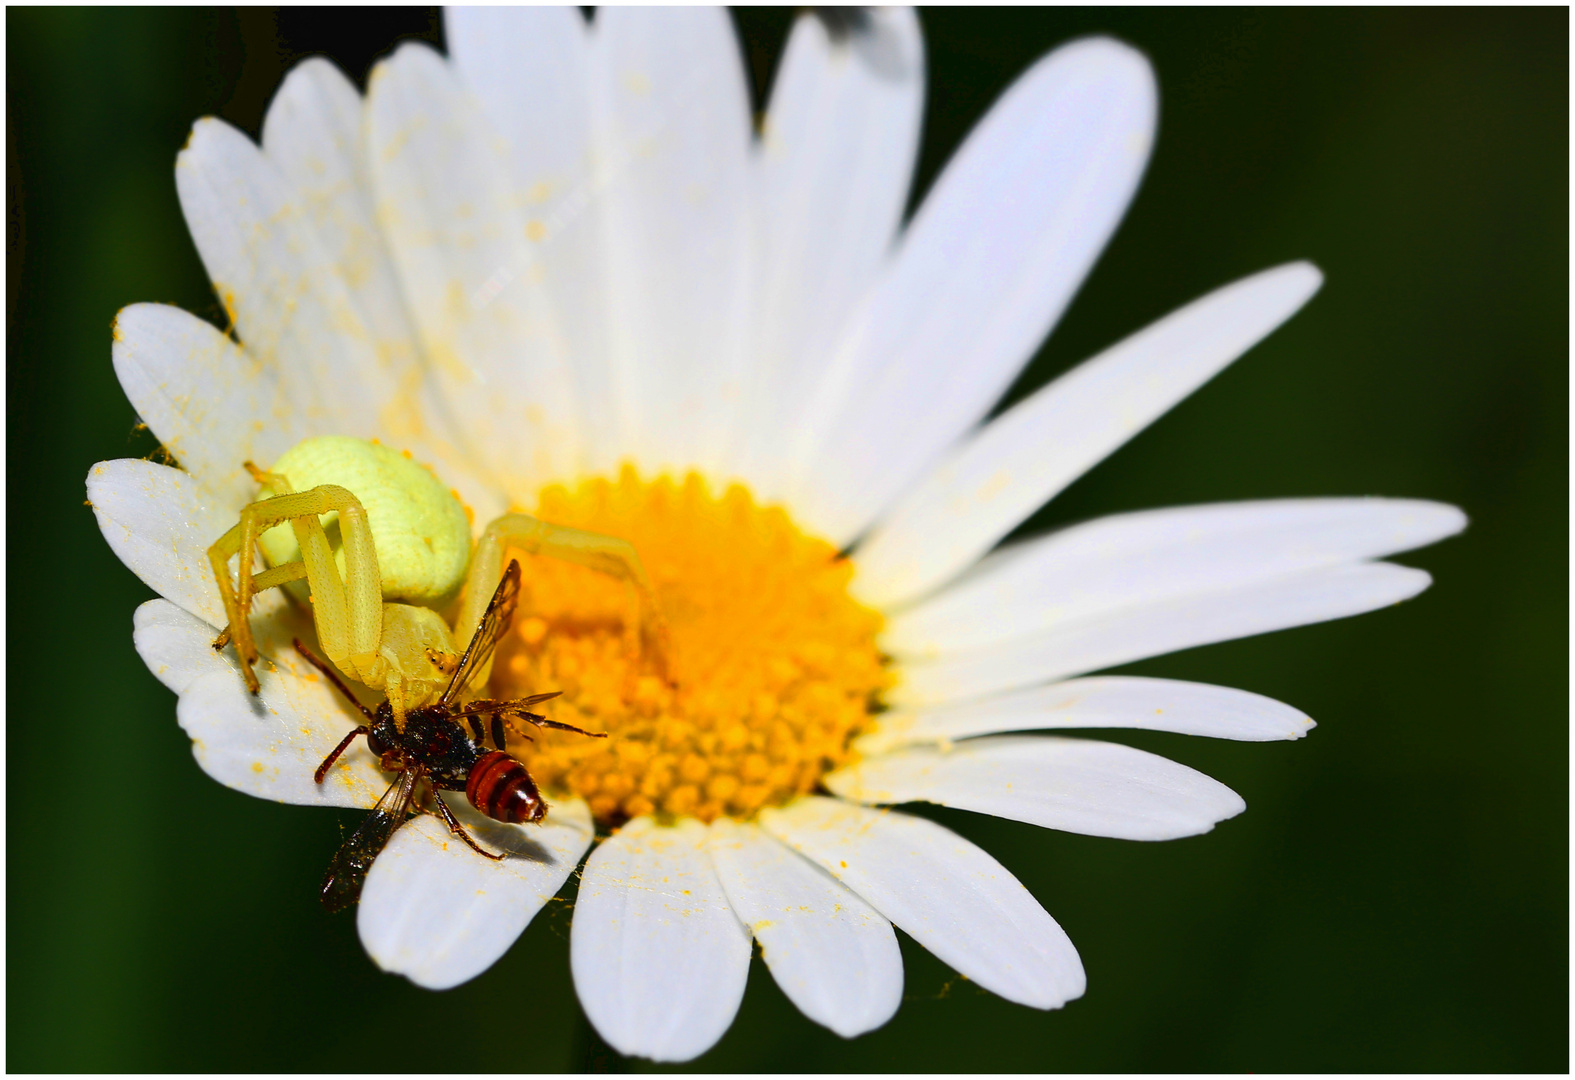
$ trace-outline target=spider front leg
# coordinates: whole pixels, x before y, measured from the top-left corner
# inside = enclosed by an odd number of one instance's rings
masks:
[[[370,669],[377,656],[382,630],[381,578],[366,512],[355,495],[338,485],[321,485],[304,492],[286,492],[248,505],[242,510],[239,522],[208,550],[228,622],[227,633],[240,658],[246,684],[254,695],[260,689],[253,668],[258,656],[248,619],[252,598],[262,590],[305,577],[310,586],[313,615],[322,647],[335,664],[357,672]],[[291,524],[303,557],[254,576],[252,570],[259,535],[284,522]],[[333,552],[318,515],[338,511],[346,561],[346,580],[341,580]],[[228,563],[236,554],[240,556],[236,583],[231,584]],[[222,633],[215,646],[222,647],[226,637]],[[282,486],[282,477],[267,477]]]
[[[492,521],[477,544],[468,577],[465,596],[455,627],[455,640],[468,642],[481,620],[496,583],[502,578],[504,552],[512,546],[533,555],[544,555],[595,570],[628,583],[637,596],[639,614],[636,625],[629,628],[630,654],[647,658],[660,677],[673,683],[672,647],[668,627],[662,615],[652,583],[634,547],[626,540],[570,527],[549,524],[524,514],[509,514]],[[490,661],[474,677],[474,684],[483,686],[490,670]]]

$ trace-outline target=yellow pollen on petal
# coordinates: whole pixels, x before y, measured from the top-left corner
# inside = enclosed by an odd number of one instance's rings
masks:
[[[883,618],[847,594],[854,567],[827,542],[803,534],[780,506],[759,506],[746,488],[735,484],[717,497],[695,473],[678,483],[665,475],[647,483],[628,465],[616,479],[544,488],[534,513],[545,521],[617,536],[634,545],[653,583],[671,637],[671,683],[659,676],[651,657],[633,652],[639,603],[631,585],[576,565],[515,552],[524,572],[518,618],[498,649],[491,693],[502,698],[562,690],[545,709],[552,720],[608,735],[606,740],[546,729],[509,745],[544,789],[585,797],[598,821],[612,825],[642,814],[746,818],[814,789],[822,775],[853,760],[850,742],[868,723],[872,706],[892,679],[874,642]]]

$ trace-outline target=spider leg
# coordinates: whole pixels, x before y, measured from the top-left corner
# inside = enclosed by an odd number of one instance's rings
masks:
[[[583,566],[626,582],[636,601],[637,616],[627,623],[627,647],[631,656],[648,663],[664,680],[675,684],[672,640],[653,585],[635,548],[626,540],[565,526],[551,524],[523,514],[506,514],[489,523],[474,552],[464,600],[455,625],[456,640],[466,641],[480,624],[494,585],[503,577],[505,550],[514,548]],[[475,682],[482,685],[490,669],[490,665],[476,673]]]
[[[284,492],[243,507],[239,521],[207,551],[227,617],[227,638],[236,647],[248,689],[255,694],[260,687],[252,667],[259,658],[249,623],[251,600],[259,590],[306,577],[310,585],[314,619],[322,646],[336,664],[347,662],[358,672],[375,661],[382,628],[381,582],[366,512],[354,494],[337,485],[321,485],[304,492]],[[301,549],[301,560],[253,575],[258,537],[272,527],[289,522]],[[337,563],[318,515],[338,511],[346,560],[346,580],[340,580]],[[232,584],[227,563],[239,555],[237,580]],[[215,643],[222,649],[226,633]]]

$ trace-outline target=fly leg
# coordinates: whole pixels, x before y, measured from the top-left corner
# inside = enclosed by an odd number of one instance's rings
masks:
[[[496,750],[507,750],[504,729],[500,716],[491,714],[489,726],[483,724],[484,713],[470,712],[457,712],[453,716],[465,718],[474,741],[478,745],[485,746],[489,733]]]
[[[475,699],[454,710],[451,716],[469,718],[474,730],[478,715],[490,715],[494,740],[500,749],[505,749],[499,728],[503,727],[528,740],[534,741],[533,736],[511,721],[509,717],[516,717],[536,727],[567,731],[595,738],[608,738],[607,733],[589,731],[544,717],[529,711],[526,706],[535,702],[558,696],[554,693],[512,701],[489,699]]]
[[[515,717],[537,728],[560,730],[579,734],[593,738],[608,738],[607,732],[594,732],[561,722],[549,719],[524,709],[521,702],[494,702],[498,709],[498,715],[510,730],[527,739],[533,738],[511,721],[508,717]]]
[[[322,784],[328,771],[341,755],[345,752],[356,737],[370,734],[369,726],[362,725],[355,728],[345,736],[332,752],[327,756],[314,773],[315,783]]]
[[[565,731],[593,738],[608,738],[608,733],[588,731],[568,724],[544,718],[534,714],[522,712],[515,714],[521,719],[535,727]],[[512,732],[524,738],[533,740],[532,736],[510,721],[506,720],[504,722]]]
[[[461,838],[476,852],[489,859],[500,862],[505,856],[490,853],[479,846],[448,808],[439,791],[434,786],[432,793],[439,814],[453,833]]]
[[[305,647],[299,639],[293,639],[293,644],[297,651],[310,663],[325,675],[344,697],[364,715],[370,724],[376,724],[375,714],[358,700],[339,676],[331,667]]]
[[[356,737],[370,734],[372,725],[376,723],[375,714],[359,702],[333,669],[307,649],[299,639],[293,639],[294,647],[306,660],[323,673],[345,698],[363,714],[368,723],[357,727],[347,734],[316,770],[314,777],[316,783],[322,784],[328,770],[345,751]]]
[[[467,719],[474,741],[478,744],[484,744],[485,734],[481,720],[479,715],[471,714]]]

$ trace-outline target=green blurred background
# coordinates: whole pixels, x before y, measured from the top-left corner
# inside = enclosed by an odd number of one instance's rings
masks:
[[[1272,496],[1377,494],[1445,499],[1471,514],[1467,534],[1402,559],[1433,572],[1437,584],[1415,601],[1365,617],[1167,656],[1130,670],[1244,687],[1303,707],[1321,726],[1298,744],[1237,744],[1154,734],[1126,739],[1209,772],[1243,793],[1251,810],[1206,836],[1159,845],[1084,838],[955,811],[932,814],[1000,857],[1070,932],[1090,973],[1086,998],[1046,1014],[983,993],[906,939],[907,1000],[885,1029],[848,1043],[800,1017],[756,959],[738,1022],[696,1068],[752,1070],[1568,1071],[1567,405],[1568,17],[1566,10],[1229,11],[924,11],[932,78],[918,192],[996,95],[1044,50],[1080,33],[1113,32],[1151,56],[1162,92],[1160,131],[1147,178],[1108,252],[1015,392],[1019,393],[1210,288],[1289,258],[1316,260],[1329,282],[1307,311],[1041,512],[1032,528],[1149,506]],[[298,57],[324,51],[357,80],[403,36],[442,41],[435,12],[41,10],[8,9],[8,1068],[12,1070],[562,1070],[627,1067],[588,1034],[567,971],[569,902],[552,903],[500,964],[459,990],[435,995],[378,972],[360,950],[351,917],[325,917],[314,896],[326,858],[359,815],[276,805],[227,791],[197,770],[166,691],[133,653],[130,614],[151,593],[111,555],[83,502],[83,477],[94,460],[152,453],[110,370],[110,319],[123,304],[166,300],[222,322],[178,210],[171,165],[193,119],[214,112],[256,137],[271,92]],[[753,9],[737,16],[758,95],[767,87],[793,13]]]

